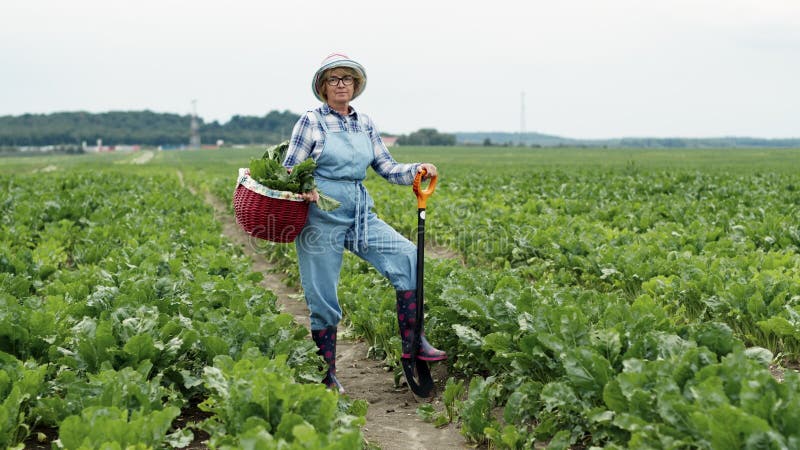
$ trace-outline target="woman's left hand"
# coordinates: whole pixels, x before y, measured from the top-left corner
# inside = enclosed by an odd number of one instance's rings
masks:
[[[439,174],[435,165],[428,163],[423,163],[419,165],[417,172],[419,173],[425,169],[426,173],[422,179],[425,180],[435,177]]]

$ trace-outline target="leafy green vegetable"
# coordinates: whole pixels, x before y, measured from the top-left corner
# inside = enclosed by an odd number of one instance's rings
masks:
[[[495,404],[499,388],[494,377],[489,377],[485,379],[477,375],[470,381],[468,399],[463,402],[462,409],[462,423],[461,434],[466,438],[468,442],[481,443],[486,439],[485,430],[490,427],[496,430],[500,427],[497,422],[491,415],[491,411]]]
[[[153,448],[158,446],[165,439],[172,422],[181,413],[177,407],[169,406],[162,410],[145,413],[135,410],[131,413],[127,410],[116,407],[87,407],[80,414],[67,417],[59,427],[59,439],[61,446],[65,449],[92,448]]]
[[[228,356],[218,356],[214,361],[214,366],[204,368],[204,383],[208,391],[208,398],[200,404],[200,409],[213,414],[200,426],[211,435],[210,443],[212,448],[221,448],[225,446],[251,448],[358,448],[362,438],[360,427],[364,425],[367,406],[363,401],[352,407],[340,402],[339,396],[318,382],[309,384],[295,382],[294,370],[287,366],[285,354],[270,358],[252,352],[236,362]],[[338,442],[347,442],[339,447]]]
[[[318,189],[319,198],[316,203],[318,208],[324,211],[329,212],[334,210],[340,206],[340,202],[337,200],[329,196],[324,194]]]
[[[445,412],[438,412],[431,404],[427,403],[417,408],[417,415],[425,421],[432,423],[437,427],[441,427],[453,422],[458,419],[459,411],[463,402],[461,399],[465,393],[464,380],[457,381],[453,378],[448,378],[445,389],[443,393],[443,401],[445,405]]]
[[[309,158],[298,164],[289,172],[282,166],[289,144],[288,140],[267,149],[260,159],[251,159],[249,166],[250,170],[250,176],[258,182],[271,189],[296,193],[304,193],[317,189],[319,196],[317,206],[324,211],[332,211],[340,206],[340,202],[322,193],[316,186],[313,173],[316,168],[316,163],[313,159]]]

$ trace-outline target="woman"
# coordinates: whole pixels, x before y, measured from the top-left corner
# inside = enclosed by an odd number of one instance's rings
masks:
[[[345,393],[336,376],[335,360],[337,326],[342,317],[337,295],[337,285],[345,248],[367,261],[388,279],[396,290],[398,320],[403,346],[403,358],[410,358],[414,333],[416,298],[416,246],[376,216],[372,210],[374,202],[362,184],[369,166],[391,183],[408,185],[412,184],[416,174],[424,170],[426,179],[437,175],[436,166],[426,163],[402,164],[396,162],[389,153],[371,119],[353,108],[349,103],[363,92],[367,81],[365,70],[360,64],[342,54],[331,54],[324,60],[312,79],[312,92],[324,104],[302,116],[294,127],[284,164],[289,170],[309,156],[316,161],[315,179],[319,190],[341,202],[341,206],[331,212],[324,212],[311,203],[306,224],[296,241],[296,245],[302,285],[310,314],[312,336],[329,368],[324,383],[330,388]],[[432,347],[422,334],[418,358],[429,362],[447,359],[446,353]],[[304,194],[308,201],[315,202],[319,199],[317,190]]]

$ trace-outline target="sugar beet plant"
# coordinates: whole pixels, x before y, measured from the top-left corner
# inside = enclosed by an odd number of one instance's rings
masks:
[[[318,392],[320,360],[306,330],[275,309],[275,296],[256,285],[262,275],[250,272],[250,263],[234,246],[223,239],[209,206],[178,184],[175,174],[161,175],[108,169],[36,175],[0,175],[0,424],[0,448],[22,448],[21,442],[37,427],[57,428],[60,448],[159,448],[188,445],[196,429],[213,431],[211,446],[239,446],[256,439],[268,448],[299,448],[311,443],[318,448],[341,448],[335,441],[359,442],[363,407],[352,409],[345,402]],[[200,402],[208,417],[205,422],[180,428],[175,420],[183,409]],[[291,392],[292,398],[276,396],[265,406],[233,393],[244,389]],[[256,369],[271,375],[266,385]]]

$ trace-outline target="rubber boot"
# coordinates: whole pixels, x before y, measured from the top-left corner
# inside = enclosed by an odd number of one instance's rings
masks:
[[[417,305],[416,292],[413,290],[397,291],[397,308],[398,322],[402,343],[402,359],[411,359],[411,352],[413,344],[416,321],[416,309]],[[423,330],[421,336],[420,343],[420,347],[415,358],[425,361],[438,361],[447,359],[446,353],[433,347],[426,339]]]
[[[318,354],[322,356],[325,361],[328,365],[327,375],[322,382],[330,389],[336,390],[343,395],[345,391],[339,382],[336,376],[336,351],[337,327],[328,327],[323,329],[311,331],[312,337],[314,341],[319,349]]]

